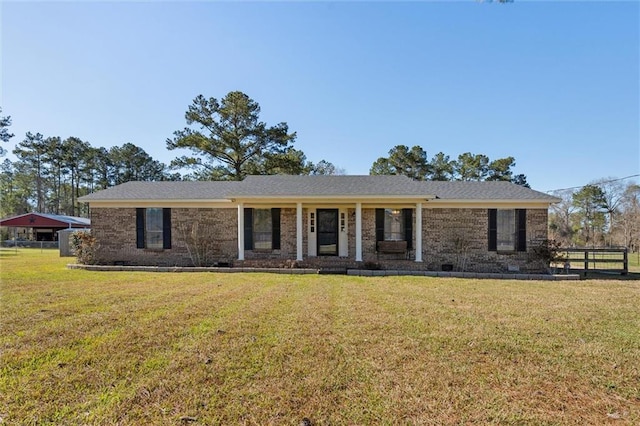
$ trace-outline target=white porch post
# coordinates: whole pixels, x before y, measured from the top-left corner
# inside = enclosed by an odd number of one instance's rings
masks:
[[[415,257],[416,255],[415,262],[422,262],[422,204],[417,202],[416,207],[416,224],[415,228],[416,238],[416,248]]]
[[[238,227],[238,260],[244,260],[244,210],[243,203],[238,203],[238,215],[237,219]]]
[[[303,216],[302,203],[298,202],[296,210],[296,239],[297,257],[297,261],[303,261]]]
[[[356,203],[355,234],[355,260],[359,262],[362,261],[362,204],[359,202]]]

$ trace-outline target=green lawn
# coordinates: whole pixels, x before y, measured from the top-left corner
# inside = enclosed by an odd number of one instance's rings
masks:
[[[565,282],[508,281],[405,277],[358,277],[315,275],[91,272],[64,268],[71,258],[59,258],[56,251],[24,250],[1,252],[0,424],[181,425],[250,424],[298,425],[305,416],[317,425],[420,424],[561,424],[640,424],[640,281],[593,280]]]
[[[628,257],[629,270],[633,272],[640,272],[640,253],[630,253],[629,252]]]

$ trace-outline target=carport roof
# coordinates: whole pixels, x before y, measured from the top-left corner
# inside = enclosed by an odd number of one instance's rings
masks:
[[[17,227],[46,228],[86,228],[90,227],[90,219],[86,218],[72,216],[38,213],[28,213],[12,217],[11,217],[0,220],[0,226]]]

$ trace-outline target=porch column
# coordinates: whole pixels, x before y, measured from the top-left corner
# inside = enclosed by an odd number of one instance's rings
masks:
[[[355,260],[359,262],[362,261],[362,204],[359,202],[356,203],[355,234]]]
[[[244,210],[243,203],[238,203],[238,215],[237,220],[238,228],[237,232],[238,236],[238,260],[244,260]]]
[[[302,214],[303,212],[302,207],[302,203],[298,202],[296,210],[296,239],[297,257],[297,261],[303,261],[303,218]]]
[[[422,262],[422,204],[417,202],[416,207],[416,224],[415,228],[416,236],[416,248],[415,257],[416,255],[415,262]]]

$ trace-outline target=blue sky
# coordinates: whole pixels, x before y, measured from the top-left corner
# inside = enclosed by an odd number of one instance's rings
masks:
[[[440,151],[454,157],[464,152],[483,153],[493,159],[509,156],[516,157],[516,172],[525,174],[533,188],[541,191],[582,185],[599,178],[628,176],[640,173],[640,4],[636,2],[517,2],[510,4],[467,2],[158,2],[0,2],[2,47],[0,107],[14,120],[10,131],[16,134],[7,148],[11,150],[29,131],[51,136],[77,136],[95,146],[108,147],[130,142],[140,146],[156,159],[167,163],[184,152],[166,150],[166,139],[185,126],[184,112],[197,94],[220,99],[231,90],[241,90],[260,104],[262,120],[271,125],[285,120],[298,136],[295,146],[315,162],[325,159],[345,169],[348,174],[367,174],[373,162],[397,144],[421,145],[430,157]]]

